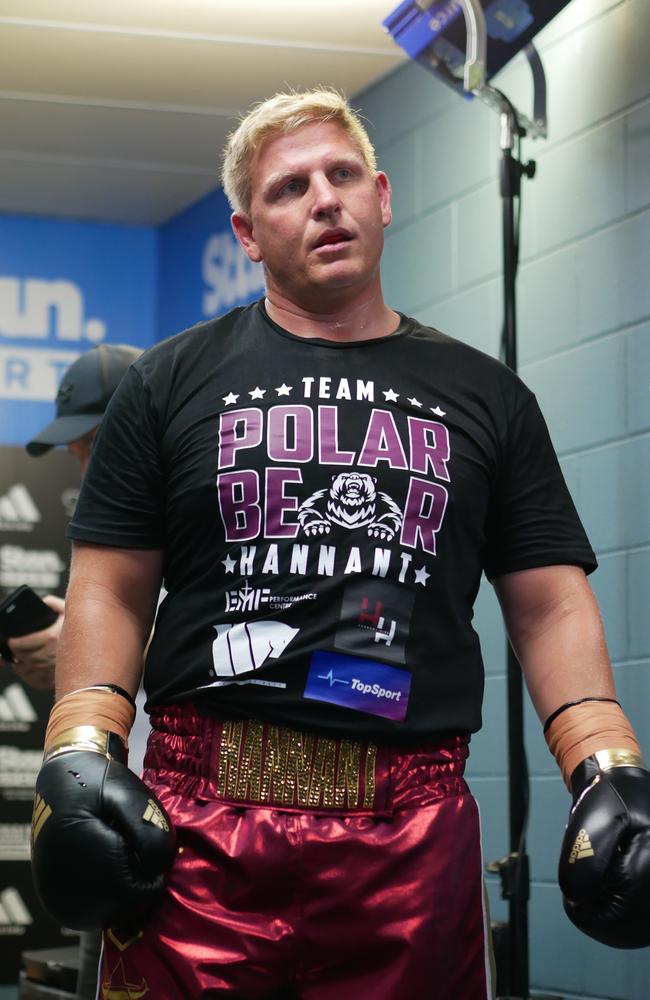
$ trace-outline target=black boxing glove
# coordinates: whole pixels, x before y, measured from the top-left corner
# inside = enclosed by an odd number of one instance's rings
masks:
[[[639,755],[629,750],[604,750],[596,752],[581,762],[570,775],[574,802],[564,836],[559,865],[559,881],[566,913],[574,924],[587,935],[611,947],[632,949],[650,945],[650,773]]]
[[[91,930],[113,926],[133,929],[142,925],[158,901],[175,854],[175,835],[168,815],[147,786],[126,765],[126,749],[120,736],[94,726],[80,725],[59,733],[47,748],[37,780],[32,826],[32,872],[36,891],[46,911],[62,925],[78,930]]]

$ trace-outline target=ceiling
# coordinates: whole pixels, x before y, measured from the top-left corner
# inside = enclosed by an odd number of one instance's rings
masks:
[[[405,57],[381,27],[381,20],[398,5],[395,0],[113,0],[0,0],[0,213],[19,213],[157,225],[217,187],[220,152],[239,115],[254,102],[288,86],[336,85],[350,97],[398,66]]]

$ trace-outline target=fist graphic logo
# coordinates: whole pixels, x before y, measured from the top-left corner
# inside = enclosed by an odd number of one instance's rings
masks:
[[[270,658],[277,659],[299,631],[281,622],[272,621],[248,622],[231,625],[214,625],[217,635],[212,644],[212,651],[215,675],[233,677],[259,668]]]

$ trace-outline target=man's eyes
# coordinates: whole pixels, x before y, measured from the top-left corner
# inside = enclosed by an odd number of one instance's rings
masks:
[[[274,196],[277,198],[290,197],[304,193],[310,183],[307,179],[295,178],[281,185]],[[350,167],[342,166],[334,169],[329,175],[330,179],[332,183],[346,182],[353,179],[355,175],[355,171]]]
[[[297,180],[292,180],[283,185],[277,192],[276,197],[280,198],[286,195],[292,195],[301,192],[304,188],[304,183]]]

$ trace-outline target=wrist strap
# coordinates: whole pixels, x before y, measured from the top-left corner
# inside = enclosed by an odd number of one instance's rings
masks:
[[[571,707],[582,704],[586,702],[607,702],[617,704],[620,708],[620,704],[615,698],[601,697],[586,697],[573,701],[567,702],[554,711],[547,719],[544,725],[543,732],[545,735],[554,720],[562,713]]]
[[[97,685],[71,692],[57,701],[50,714],[45,737],[45,750],[46,754],[65,743],[67,749],[74,749],[73,742],[69,737],[69,733],[90,729],[96,734],[114,734],[122,743],[124,747],[128,748],[128,737],[135,718],[135,706],[132,698],[120,689],[114,691],[112,685]],[[94,748],[99,752],[105,752],[101,747],[102,737],[97,735]]]
[[[577,766],[586,759],[602,751],[607,751],[618,756],[627,751],[641,758],[640,748],[630,722],[615,699],[586,699],[574,705],[568,705],[550,721],[545,736],[549,749],[556,759],[568,789],[572,790],[571,778]]]
[[[109,684],[99,684],[77,689],[71,693],[75,694],[81,691],[100,690],[109,691],[119,695],[127,700],[132,707],[136,710],[136,702],[126,689],[116,684],[111,683]]]

